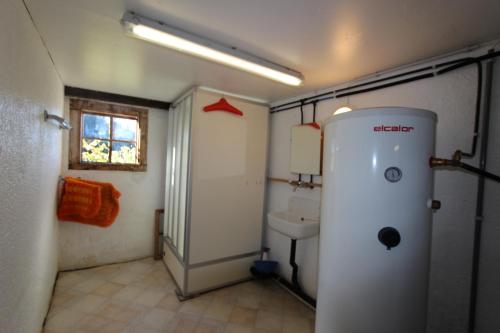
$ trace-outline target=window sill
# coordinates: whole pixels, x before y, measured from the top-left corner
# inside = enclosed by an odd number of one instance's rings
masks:
[[[88,170],[107,171],[105,170],[112,171],[120,171],[139,172],[143,172],[147,171],[147,165],[143,164],[136,165],[128,164],[118,164],[96,163],[69,163],[69,170]]]

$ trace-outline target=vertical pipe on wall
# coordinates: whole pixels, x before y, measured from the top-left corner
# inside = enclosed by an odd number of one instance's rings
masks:
[[[302,126],[304,123],[304,113],[303,109],[304,101],[301,101],[300,110],[300,117],[301,115],[300,120],[301,120],[300,123]],[[298,175],[298,181],[300,182],[302,179],[302,175],[300,172]]]
[[[293,269],[292,272],[292,281],[293,285],[300,288],[299,286],[298,279],[298,266],[295,261],[296,251],[296,239],[292,239],[291,241],[290,258],[289,262]]]
[[[471,277],[470,296],[468,332],[471,333],[475,332],[476,320],[477,296],[480,258],[481,242],[483,216],[484,198],[485,177],[479,175],[478,184],[474,230],[473,249],[473,256]],[[486,170],[489,128],[489,120],[491,100],[492,81],[493,71],[493,60],[489,59],[486,64],[485,88],[484,97],[484,110],[482,122],[482,126],[480,146],[479,167],[482,170]]]

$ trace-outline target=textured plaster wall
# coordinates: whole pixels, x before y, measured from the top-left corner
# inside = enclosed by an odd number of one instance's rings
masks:
[[[68,170],[68,134],[64,136],[64,153],[62,164],[65,175],[100,181],[113,183],[122,194],[120,201],[120,212],[114,224],[107,228],[101,228],[82,224],[61,222],[59,232],[59,269],[62,270],[86,267],[129,260],[153,255],[154,211],[159,208],[163,208],[164,202],[165,149],[168,112],[163,110],[149,109],[148,148],[148,164],[146,172],[104,171]],[[65,99],[65,113],[69,115],[69,99]]]
[[[475,212],[476,176],[456,171],[437,171],[435,175],[435,198],[441,200],[442,208],[434,214],[433,227],[433,242],[430,279],[428,332],[466,332],[471,262],[473,221]],[[354,108],[378,106],[406,106],[432,110],[438,114],[436,153],[447,158],[457,149],[469,150],[471,139],[476,87],[476,71],[473,66],[442,76],[337,100],[318,103],[318,120],[323,120],[330,116],[336,109],[346,104]],[[500,198],[500,186],[489,183],[487,189],[484,251],[482,258],[482,283],[480,298],[480,326],[486,328],[480,332],[500,331],[500,319],[497,312],[500,307],[500,290],[498,283],[500,276],[499,260],[500,246],[498,242],[500,235],[498,202]],[[272,115],[271,120],[270,164],[269,173],[271,177],[291,178],[289,171],[290,131],[291,126],[300,122],[300,112],[297,109]],[[318,241],[316,237],[308,240],[299,241],[297,245],[297,258],[300,280],[306,291],[315,297],[317,291]],[[321,200],[321,189],[300,189],[294,193],[289,185],[281,183],[270,183],[268,187],[268,211],[284,210],[291,195]],[[490,168],[500,173],[500,156],[498,148],[500,141],[500,92],[499,85],[500,72],[497,67],[494,108],[496,113],[491,119],[492,133],[490,148]],[[292,269],[288,266],[289,239],[267,228],[265,243],[271,248],[271,258],[279,261],[282,274],[290,278]],[[307,106],[305,121],[311,121],[312,115],[311,106]],[[477,158],[470,163],[477,164]],[[321,177],[314,180],[321,182]]]
[[[57,223],[55,217],[57,180],[60,173],[62,139],[60,130],[52,124],[44,122],[42,117],[43,109],[61,116],[63,111],[63,87],[21,1],[13,0],[3,0],[0,6],[0,188],[0,332],[19,333],[39,332],[47,311],[57,270]]]

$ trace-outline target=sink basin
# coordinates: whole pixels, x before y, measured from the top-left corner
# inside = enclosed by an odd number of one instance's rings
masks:
[[[270,228],[292,239],[302,239],[312,237],[319,233],[320,224],[318,218],[304,216],[295,212],[287,211],[283,211],[279,212],[272,212],[268,213],[268,224]]]

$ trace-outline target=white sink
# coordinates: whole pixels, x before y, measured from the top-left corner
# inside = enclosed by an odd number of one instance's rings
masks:
[[[287,211],[272,212],[268,213],[268,224],[270,228],[292,239],[302,239],[312,237],[318,234],[320,229],[319,212],[319,201],[296,197],[292,197],[289,201],[289,206]]]

